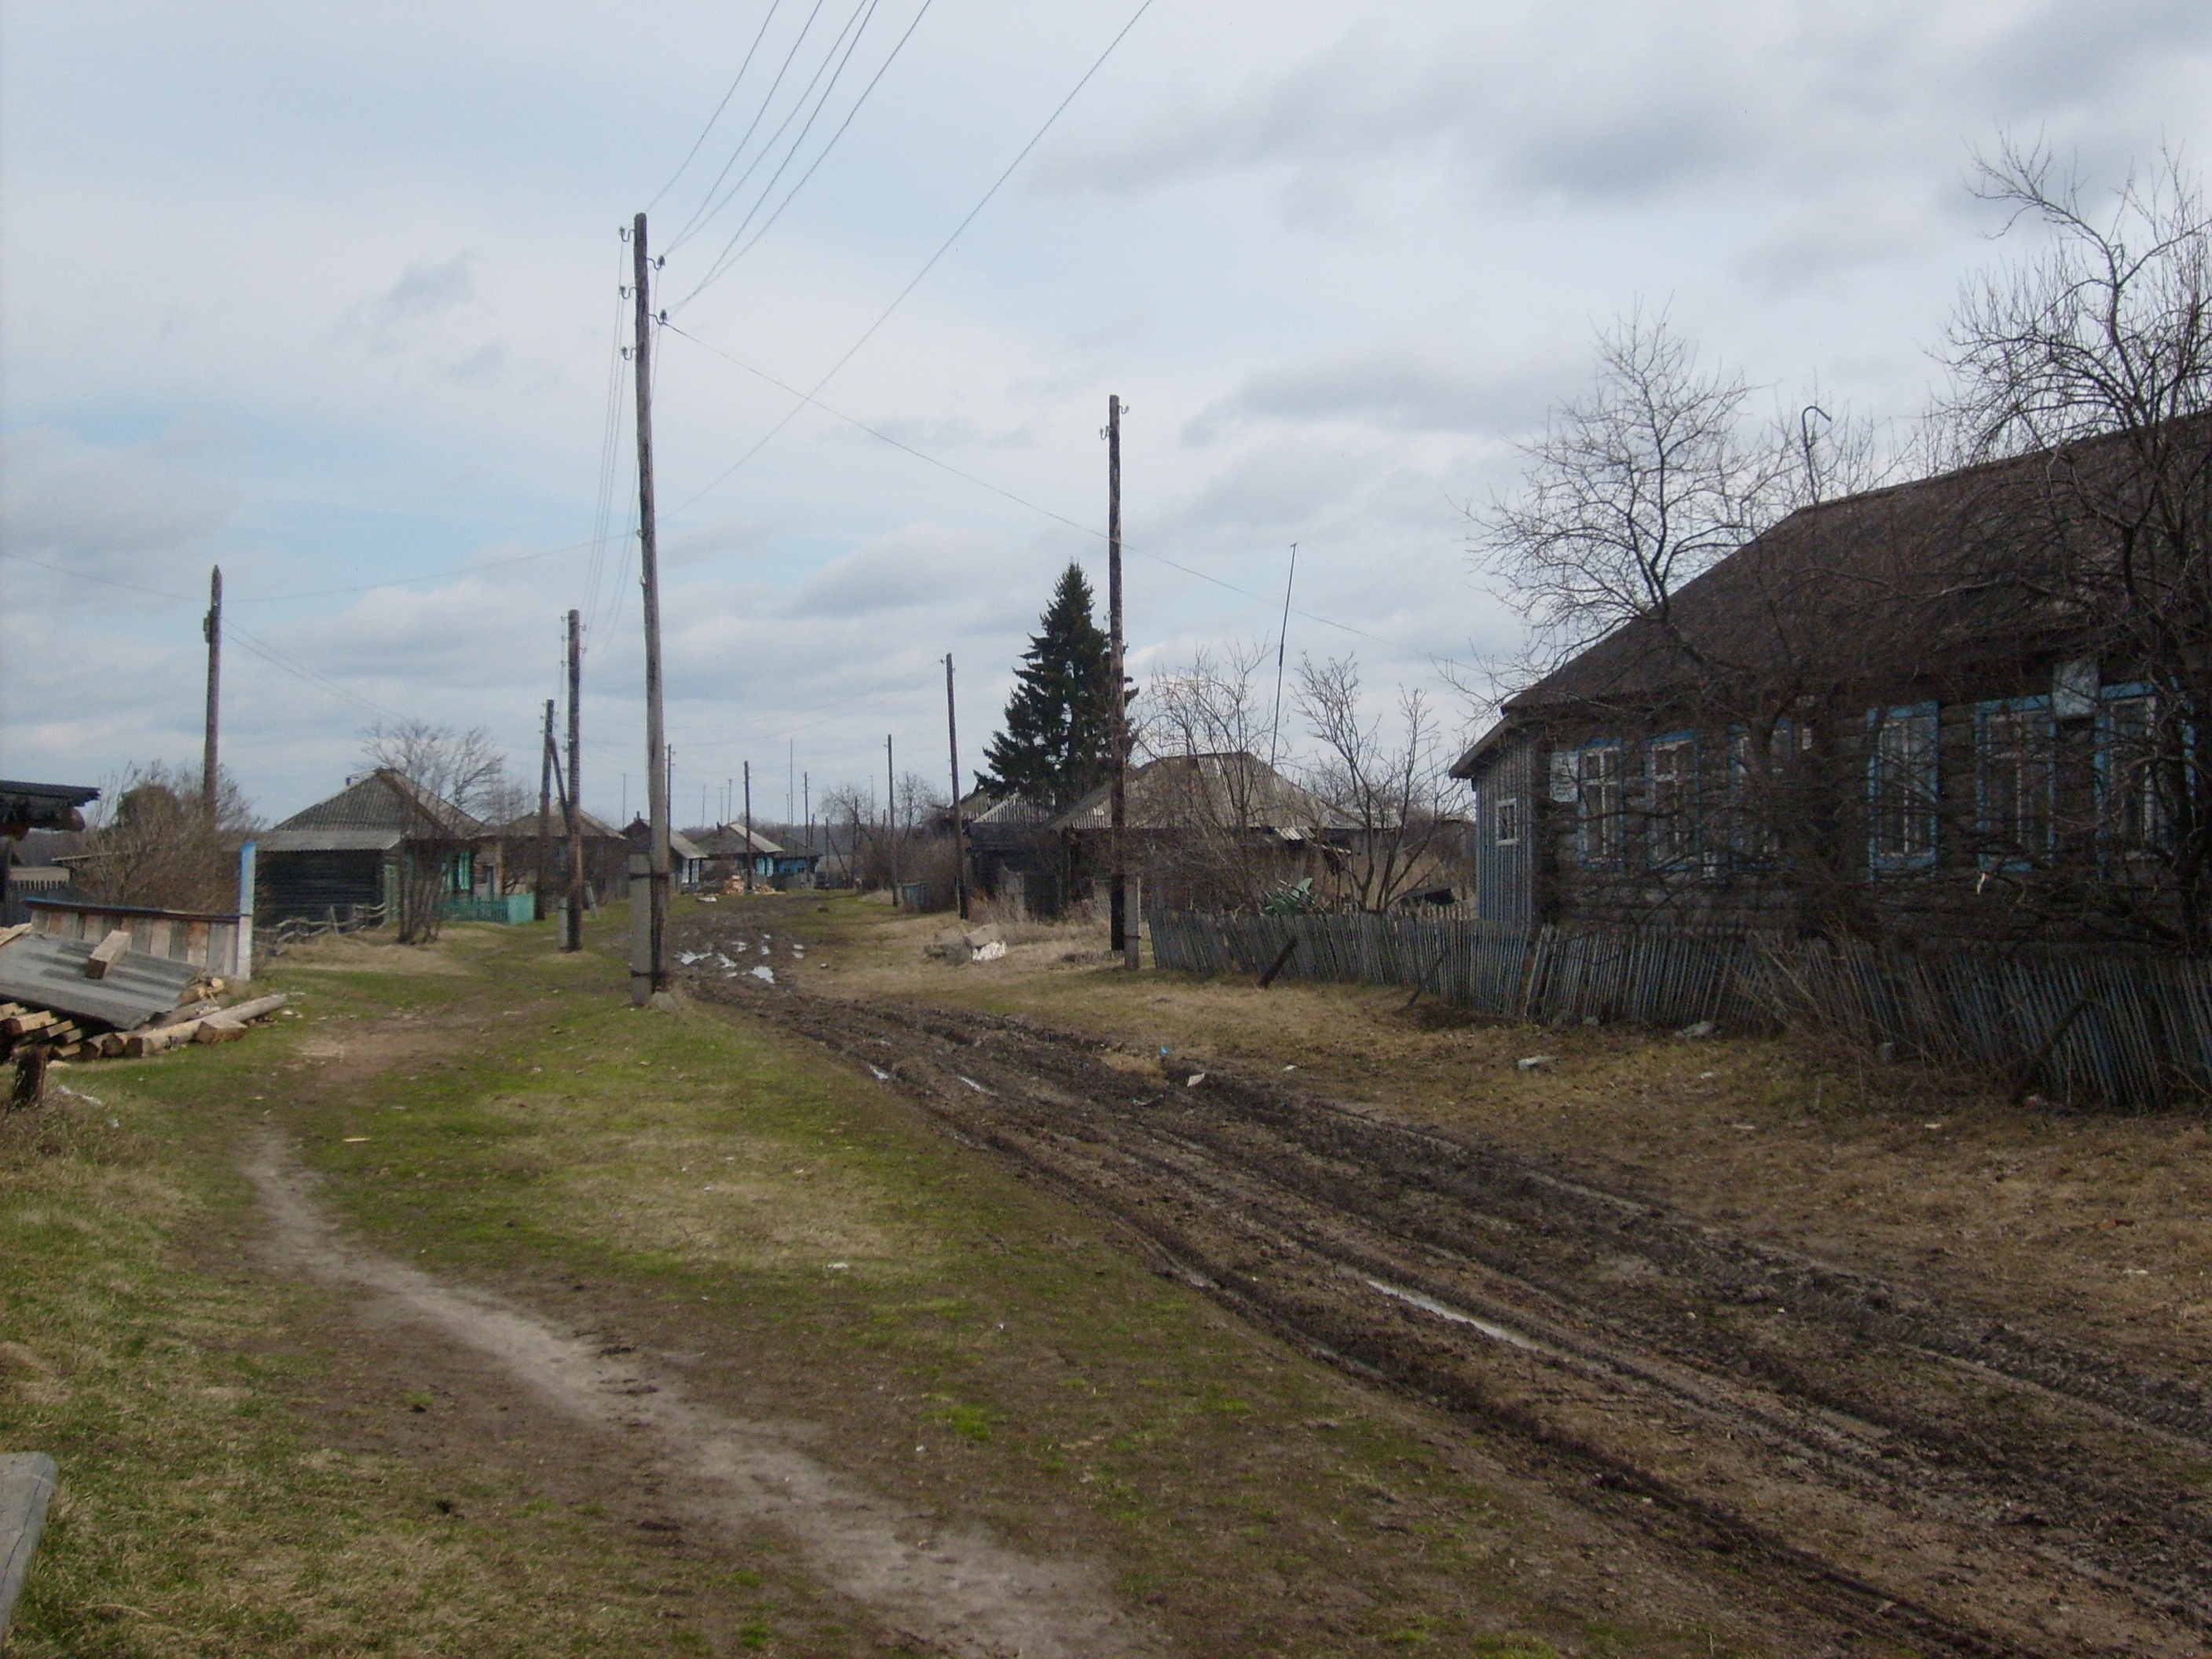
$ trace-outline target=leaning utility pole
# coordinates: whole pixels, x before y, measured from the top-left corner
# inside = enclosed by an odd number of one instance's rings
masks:
[[[547,861],[550,835],[550,813],[555,747],[553,731],[555,714],[555,700],[548,699],[545,703],[541,750],[541,786],[538,813],[535,827],[533,890],[538,920],[545,919],[547,911]]]
[[[746,760],[743,768],[744,793],[744,891],[749,894],[754,891],[755,853],[752,822],[750,761]]]
[[[562,949],[570,951],[581,951],[582,915],[586,892],[580,799],[580,612],[574,608],[568,614],[568,786],[566,790],[568,896]]]
[[[1109,396],[1107,435],[1109,448],[1109,575],[1111,782],[1110,787],[1110,949],[1124,953],[1130,966],[1136,966],[1138,932],[1127,914],[1127,775],[1128,738],[1126,719],[1121,546],[1120,434],[1121,404],[1118,395]]]
[[[222,575],[219,566],[212,568],[210,607],[204,622],[204,632],[207,643],[207,657],[202,792],[204,807],[211,822],[217,816],[219,794],[218,743],[222,596]]]
[[[948,726],[948,744],[951,769],[953,846],[955,855],[955,892],[957,912],[963,921],[969,919],[969,901],[965,877],[964,830],[961,805],[960,775],[957,757],[957,726],[954,697],[954,663],[951,653],[945,658]]]
[[[671,890],[670,800],[665,725],[651,423],[651,331],[653,320],[649,289],[653,263],[648,256],[647,214],[638,212],[633,225],[635,320],[634,360],[640,505],[640,560],[646,659],[646,732],[650,834],[648,857],[648,916],[641,936],[634,924],[631,973],[633,1004],[641,1005],[668,987],[666,926]]]

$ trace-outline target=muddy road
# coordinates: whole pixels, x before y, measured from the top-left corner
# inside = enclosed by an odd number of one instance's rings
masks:
[[[1115,1221],[1156,1263],[1314,1354],[1416,1398],[1516,1454],[1565,1498],[1638,1533],[1688,1568],[1763,1606],[1793,1652],[2197,1656],[2212,1646],[2212,1399],[2197,1382],[2146,1375],[2053,1339],[1946,1307],[1938,1294],[1787,1254],[1596,1188],[1491,1146],[1379,1120],[1265,1078],[1136,1064],[1106,1043],[991,1015],[886,1001],[848,1002],[708,970],[690,988],[815,1040],[915,1097],[947,1126]]]

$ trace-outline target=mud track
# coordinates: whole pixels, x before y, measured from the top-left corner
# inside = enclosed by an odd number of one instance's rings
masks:
[[[2103,1356],[1945,1307],[1940,1295],[1793,1255],[1597,1189],[1475,1140],[1408,1127],[1249,1077],[1132,1073],[1103,1042],[1000,1017],[903,1004],[841,1001],[702,977],[692,988],[822,1043],[911,1093],[950,1127],[1117,1222],[1171,1273],[1317,1355],[1508,1437],[1563,1496],[1636,1530],[1663,1553],[1764,1606],[1792,1653],[1858,1653],[1869,1638],[1921,1653],[2196,1655],[2212,1643],[2212,1404],[2201,1388],[2132,1371]]]

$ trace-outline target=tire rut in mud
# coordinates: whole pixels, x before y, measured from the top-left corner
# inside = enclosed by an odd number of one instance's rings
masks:
[[[1757,1583],[1776,1607],[1820,1615],[1848,1652],[1850,1633],[1958,1654],[2196,1653],[2212,1626],[2212,1513],[2200,1481],[2212,1449],[2212,1410],[2201,1390],[1945,1306],[1938,1297],[1711,1230],[1473,1141],[1382,1121],[1266,1082],[1212,1072],[1199,1088],[1137,1079],[1107,1064],[1104,1044],[1006,1018],[902,1004],[844,1002],[702,981],[701,994],[738,1004],[895,1079],[951,1126],[1116,1220],[1176,1272],[1253,1320],[1334,1364],[1518,1436],[1562,1492],[1633,1526],[1693,1567]]]

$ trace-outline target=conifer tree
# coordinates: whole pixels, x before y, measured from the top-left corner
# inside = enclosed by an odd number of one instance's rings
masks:
[[[1017,684],[1005,712],[1005,727],[988,746],[985,786],[1023,795],[1041,805],[1064,806],[1106,780],[1109,764],[1109,640],[1093,617],[1093,593],[1079,566],[1072,561],[1063,572],[1017,675]]]

